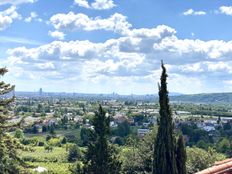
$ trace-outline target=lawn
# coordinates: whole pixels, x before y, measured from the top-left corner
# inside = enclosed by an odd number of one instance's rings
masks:
[[[58,174],[70,174],[69,167],[72,164],[67,162],[67,156],[68,154],[65,148],[66,147],[54,147],[54,149],[50,152],[44,150],[44,147],[33,147],[31,148],[35,151],[20,151],[19,153],[22,158],[30,165],[35,166],[34,168],[37,168],[38,166],[46,168],[49,172],[49,173]]]
[[[47,151],[43,148],[45,147],[32,147],[33,151],[26,151],[20,152],[20,156],[26,161],[35,162],[67,162],[67,156],[68,154],[65,148],[63,147],[54,147],[52,151],[50,152]]]
[[[35,168],[39,166],[48,169],[48,172],[46,173],[52,174],[50,173],[55,174],[71,174],[70,170],[69,172],[69,166],[72,164],[68,163],[61,163],[45,162],[31,162],[28,164],[35,166]],[[35,172],[33,173],[32,171],[33,174],[37,172]]]

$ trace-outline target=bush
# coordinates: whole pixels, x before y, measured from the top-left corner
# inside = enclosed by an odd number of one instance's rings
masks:
[[[22,130],[21,129],[17,129],[15,132],[15,133],[14,137],[20,139],[24,138],[24,134]]]
[[[53,137],[51,135],[47,135],[46,137],[46,141],[48,141]]]
[[[65,137],[67,141],[67,142],[72,143],[76,143],[77,141],[77,137],[75,135],[71,134],[66,134]]]
[[[43,141],[39,141],[37,144],[37,146],[44,146],[45,143]]]
[[[61,144],[66,144],[67,142],[67,141],[66,137],[63,137],[62,141],[61,139]]]
[[[48,143],[50,146],[54,146],[61,147],[61,143],[59,138],[53,138],[49,140]]]
[[[27,138],[23,138],[21,141],[22,144],[25,145],[29,145],[30,144],[30,140]]]
[[[69,167],[71,168],[69,168],[71,172],[77,174],[75,173],[79,174],[83,174],[84,172],[84,164],[82,162],[78,161],[73,165]]]
[[[68,156],[68,161],[70,162],[74,162],[79,158],[81,157],[81,153],[77,145],[72,145],[71,147],[70,145]]]
[[[121,146],[125,144],[124,142],[124,139],[120,137],[116,137],[114,141],[112,142],[115,144],[119,144],[117,145]]]

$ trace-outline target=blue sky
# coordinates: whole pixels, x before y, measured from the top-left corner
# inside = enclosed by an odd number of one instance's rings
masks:
[[[188,93],[219,92],[232,92],[232,5],[232,1],[200,0],[161,0],[52,0],[0,0],[0,54],[1,66],[6,66],[10,72],[2,79],[16,85],[16,91],[36,91],[42,87],[44,91],[64,92],[109,93],[116,92],[120,94],[149,94],[157,92],[157,85],[160,75],[160,60],[163,59],[168,70],[169,78],[169,91],[173,92]]]

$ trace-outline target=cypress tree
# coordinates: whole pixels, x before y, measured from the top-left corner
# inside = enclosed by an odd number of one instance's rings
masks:
[[[180,135],[177,142],[176,158],[176,161],[178,170],[178,174],[186,174],[186,152],[184,144],[183,137],[184,136]]]
[[[100,104],[98,112],[96,112],[93,121],[94,130],[91,137],[88,147],[86,155],[86,159],[84,163],[85,165],[84,169],[84,173],[89,174],[119,174],[120,172],[120,168],[121,164],[118,159],[116,152],[112,145],[111,146],[108,142],[108,138],[110,131],[110,118],[106,116],[106,112],[103,109],[101,105]]]
[[[169,104],[169,100],[167,88],[167,81],[166,83],[167,77],[166,69],[164,66],[162,61],[161,67],[162,67],[161,83],[161,87],[159,84],[159,100],[160,108],[159,112],[160,116],[159,125],[157,136],[154,147],[154,153],[153,170],[153,174],[176,174],[178,173],[175,155],[176,157],[176,152],[174,132],[174,126],[172,120],[172,116]]]
[[[2,81],[1,83],[0,81],[0,173],[9,174],[15,174],[22,173],[21,168],[22,170],[24,165],[25,167],[25,163],[21,160],[17,154],[17,149],[22,148],[24,147],[19,143],[19,141],[18,140],[14,138],[9,134],[8,133],[9,130],[19,125],[21,122],[18,123],[13,125],[8,122],[12,117],[9,113],[8,110],[10,106],[11,102],[13,102],[15,97],[14,96],[10,97],[6,96],[8,94],[14,90],[14,86],[12,86],[9,84],[7,84]],[[7,68],[0,68],[0,76],[2,76],[7,72]]]

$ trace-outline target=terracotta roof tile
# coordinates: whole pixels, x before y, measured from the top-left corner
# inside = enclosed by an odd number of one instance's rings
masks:
[[[232,169],[232,157],[231,159],[227,159],[222,161],[216,162],[214,166],[211,167],[196,173],[197,174],[224,174],[225,172],[229,172],[227,171]]]

